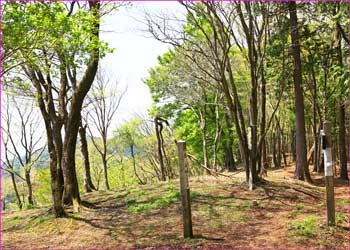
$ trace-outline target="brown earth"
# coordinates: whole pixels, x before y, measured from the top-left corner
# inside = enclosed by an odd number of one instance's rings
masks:
[[[313,174],[314,184],[293,180],[293,167],[270,170],[268,176],[255,190],[249,191],[243,181],[244,173],[234,173],[231,178],[206,176],[191,178],[190,182],[192,197],[192,214],[194,239],[183,239],[182,232],[181,208],[177,190],[178,180],[165,183],[141,186],[127,190],[100,191],[84,195],[83,200],[85,205],[79,214],[70,213],[67,218],[56,219],[47,213],[47,208],[2,213],[2,247],[19,249],[38,248],[51,248],[60,249],[87,248],[94,249],[144,247],[151,248],[168,247],[177,248],[181,247],[198,248],[277,248],[281,249],[292,248],[326,248],[349,249],[349,233],[350,195],[348,183],[337,179],[335,181],[336,217],[337,227],[326,227],[326,207],[324,181],[321,175]]]

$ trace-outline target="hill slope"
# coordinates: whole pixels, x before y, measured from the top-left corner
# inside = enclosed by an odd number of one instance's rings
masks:
[[[336,197],[337,227],[329,229],[325,226],[326,213],[324,187],[321,176],[313,176],[315,180],[314,186],[291,179],[293,168],[272,170],[263,185],[250,192],[242,182],[244,173],[235,174],[231,178],[221,177],[217,178],[208,176],[191,178],[190,182],[192,197],[192,214],[194,239],[183,239],[182,234],[182,218],[177,181],[141,186],[130,189],[94,192],[83,196],[86,205],[79,214],[70,214],[68,218],[56,219],[45,213],[46,208],[28,210],[3,214],[3,248],[77,248],[97,247],[101,248],[150,247],[252,247],[290,248],[333,247],[344,249],[348,247],[348,219],[347,210],[349,206],[347,183],[336,181]]]

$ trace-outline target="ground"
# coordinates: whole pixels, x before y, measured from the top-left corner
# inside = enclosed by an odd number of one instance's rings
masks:
[[[270,170],[265,180],[254,191],[249,191],[243,182],[244,172],[235,173],[229,178],[223,176],[217,177],[210,176],[194,177],[190,179],[194,239],[183,239],[182,234],[182,216],[178,188],[178,180],[157,184],[140,186],[130,189],[92,192],[83,196],[84,206],[80,213],[70,213],[67,218],[56,219],[47,213],[47,208],[34,209],[17,212],[7,212],[2,215],[2,234],[3,248],[16,248],[20,249],[31,248],[97,248],[166,247],[239,248],[318,248],[322,247],[342,249],[349,249],[349,218],[350,208],[348,183],[335,179],[336,209],[336,227],[326,227],[326,207],[324,181],[321,175],[313,174],[314,184],[293,180],[293,167]]]

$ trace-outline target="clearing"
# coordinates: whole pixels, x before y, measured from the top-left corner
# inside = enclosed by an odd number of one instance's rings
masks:
[[[57,219],[47,214],[48,207],[2,214],[2,226],[3,248],[16,248],[20,249],[31,248],[79,248],[96,247],[100,248],[159,247],[224,247],[293,248],[330,247],[340,249],[349,248],[349,190],[347,182],[335,180],[336,208],[336,218],[337,226],[329,228],[325,225],[326,215],[325,190],[322,175],[313,174],[314,185],[292,179],[294,167],[269,170],[267,179],[255,191],[249,191],[243,182],[244,172],[236,173],[230,178],[206,176],[190,178],[192,202],[192,214],[194,239],[183,239],[182,234],[182,216],[178,188],[178,181],[173,181],[120,190],[92,192],[83,196],[85,206],[79,214],[70,213],[68,217]]]

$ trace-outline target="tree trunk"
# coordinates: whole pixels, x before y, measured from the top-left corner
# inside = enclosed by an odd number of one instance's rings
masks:
[[[314,70],[312,64],[312,70],[313,90],[313,138],[315,146],[313,159],[313,163],[314,169],[313,167],[313,172],[317,172],[317,171],[319,168],[318,163],[319,165],[319,161],[318,156],[319,156],[318,151],[319,144],[318,143],[317,121],[317,84]]]
[[[232,126],[231,122],[227,114],[225,112],[225,118],[227,126],[227,128],[228,134],[227,132],[228,139],[224,146],[225,152],[225,167],[228,171],[232,172],[237,170],[235,163],[235,160],[233,154],[233,139]]]
[[[15,174],[11,172],[10,173],[12,182],[14,190],[17,200],[17,204],[20,210],[21,209],[23,208],[23,205],[18,191],[15,179]]]
[[[61,132],[62,124],[56,122],[52,122],[47,118],[47,114],[44,107],[42,102],[39,99],[39,106],[44,119],[47,137],[47,141],[48,149],[50,160],[49,167],[50,165],[51,186],[51,190],[53,199],[53,211],[56,217],[61,217],[65,216],[65,212],[63,206],[64,181],[62,167],[62,141]],[[51,124],[55,124],[52,129]]]
[[[64,188],[64,204],[73,205],[74,212],[78,212],[80,205],[80,196],[78,182],[76,172],[76,168],[75,157],[77,137],[80,123],[81,115],[82,100],[73,95],[71,102],[71,109],[67,120],[65,126],[65,135],[63,147],[63,166]]]
[[[266,128],[266,81],[264,71],[264,62],[262,62],[261,77],[261,118],[260,129],[260,133],[262,136],[265,132]],[[264,137],[260,145],[259,152],[260,158],[259,162],[260,168],[259,166],[260,173],[265,173],[267,166],[266,167],[267,162],[266,147],[265,143],[266,139],[266,137]]]
[[[25,171],[25,178],[27,186],[28,192],[28,204],[32,205],[34,204],[33,199],[33,195],[32,184],[30,175],[30,171],[26,170]]]
[[[304,180],[304,173],[308,181],[311,181],[311,177],[308,170],[307,161],[307,156],[305,128],[304,105],[304,99],[302,87],[302,75],[299,40],[298,29],[297,9],[296,2],[293,1],[288,3],[290,18],[290,31],[292,43],[292,51],[294,62],[294,68],[293,75],[294,83],[295,99],[296,121],[296,161],[295,178],[300,180]]]
[[[90,168],[89,153],[88,149],[88,145],[86,137],[86,126],[88,125],[84,125],[83,127],[82,123],[79,129],[79,133],[81,145],[81,153],[83,161],[84,171],[84,187],[86,192],[92,192],[92,190],[96,190],[96,189],[92,182]]]
[[[340,169],[340,178],[344,180],[348,180],[347,165],[346,144],[346,123],[345,118],[346,120],[345,109],[345,105],[343,99],[342,93],[345,92],[344,86],[345,84],[341,82],[339,84],[342,89],[338,103],[339,123],[339,132],[338,130],[339,135],[338,139],[339,143],[339,147]],[[337,49],[337,55],[338,63],[339,67],[343,68],[342,54],[341,45],[340,34],[339,25],[338,23],[337,28],[335,34],[335,42]]]
[[[219,102],[218,97],[219,99],[218,93],[216,93],[215,100],[215,134],[213,146],[213,168],[216,170],[218,170],[217,163],[218,147],[218,143],[220,139],[221,131],[220,116],[218,102]]]
[[[346,135],[345,116],[345,106],[342,101],[339,101],[339,147],[340,167],[340,178],[348,181],[347,164],[346,145]]]
[[[206,170],[207,174],[210,174],[210,169],[208,156],[207,145],[207,138],[206,131],[207,125],[206,120],[207,112],[207,108],[206,104],[204,104],[203,111],[201,115],[201,124],[200,126],[202,134],[202,145],[203,155],[204,167]],[[206,97],[205,98],[206,100]]]
[[[103,155],[102,163],[103,163],[104,179],[106,190],[110,190],[110,187],[108,179],[108,174],[106,155]]]
[[[294,130],[291,130],[290,136],[291,140],[290,139],[291,154],[291,158],[293,162],[296,162],[296,134]]]
[[[165,181],[166,179],[165,169],[163,156],[162,149],[161,133],[162,127],[163,126],[161,122],[157,116],[156,116],[154,120],[156,133],[157,142],[158,156],[159,161],[160,165],[161,175],[161,181]]]
[[[145,184],[140,178],[137,173],[136,166],[136,162],[134,152],[134,147],[135,146],[131,145],[131,153],[133,165],[133,167],[135,175],[137,178],[139,182],[139,184]]]

